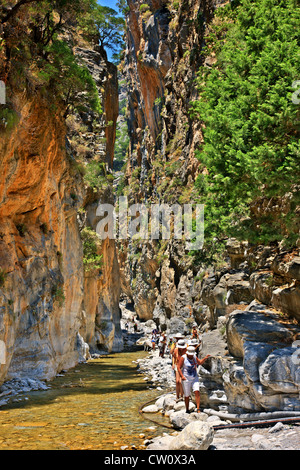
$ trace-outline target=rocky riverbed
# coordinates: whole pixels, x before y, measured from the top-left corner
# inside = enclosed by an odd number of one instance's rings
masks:
[[[213,379],[209,380],[207,376],[212,374],[216,368],[216,360],[223,356],[227,360],[225,343],[221,341],[217,330],[208,334],[202,352],[215,354],[214,361],[207,370],[202,367],[198,368],[202,390],[201,395],[205,397],[209,394],[209,398],[215,406],[218,401],[218,409],[224,410],[221,418],[206,402],[202,413],[194,413],[195,405],[192,398],[190,406],[190,414],[185,413],[184,401],[176,401],[175,388],[175,379],[168,351],[164,358],[159,357],[158,349],[151,350],[146,358],[137,360],[138,370],[144,377],[150,388],[156,388],[158,393],[157,400],[152,403],[145,405],[142,411],[145,418],[155,422],[164,424],[166,431],[161,436],[145,441],[144,445],[147,450],[199,450],[203,449],[214,450],[300,450],[300,422],[290,425],[280,421],[267,426],[253,426],[242,428],[229,428],[217,429],[221,425],[232,424],[231,420],[226,418],[226,414],[230,415],[227,408],[223,389],[217,388],[217,384]],[[148,343],[150,331],[153,326],[151,322],[141,323],[137,321],[139,335],[138,344]],[[207,383],[211,387],[215,384],[215,389],[205,390]]]
[[[159,394],[160,390],[166,388],[171,389],[173,381],[171,367],[169,357],[162,358],[158,357],[158,352],[156,351],[148,355],[149,357],[138,361],[140,372],[145,375],[145,380],[149,381],[149,386],[155,385],[158,389],[158,397],[156,402],[144,407],[143,411],[146,419],[150,417],[154,421],[160,422],[160,416],[168,417],[170,427],[174,428],[165,433],[161,436],[154,439],[146,441],[145,444],[149,450],[169,450],[172,442],[173,449],[181,450],[175,446],[180,436],[188,426],[192,423],[198,422],[209,427],[206,432],[209,434],[213,428],[212,436],[207,441],[207,450],[300,450],[300,423],[296,423],[292,425],[285,424],[279,421],[271,426],[259,427],[254,426],[240,429],[236,428],[222,429],[213,429],[214,426],[228,424],[232,422],[229,420],[224,420],[212,415],[203,412],[199,414],[194,412],[186,415],[183,401],[176,402],[176,395],[171,392]],[[191,402],[190,409],[192,412],[195,408],[195,404]],[[186,439],[192,438],[187,433]],[[186,450],[189,444],[185,442]],[[167,425],[167,418],[165,422]]]
[[[167,350],[164,358],[159,357],[158,349],[150,350],[146,357],[135,359],[138,372],[149,388],[157,391],[157,397],[150,403],[143,403],[143,396],[139,397],[145,420],[149,420],[149,430],[153,429],[155,436],[161,428],[161,436],[152,438],[146,435],[142,446],[140,441],[136,444],[136,448],[151,450],[199,450],[203,449],[214,450],[300,450],[300,423],[289,425],[281,421],[265,427],[227,428],[218,429],[217,427],[231,423],[232,413],[229,409],[227,396],[220,380],[221,364],[225,361],[230,362],[225,342],[217,329],[203,334],[203,344],[202,355],[209,353],[213,356],[206,368],[202,367],[198,369],[201,385],[201,413],[194,413],[195,405],[192,400],[190,406],[190,414],[185,413],[184,401],[176,401],[175,388],[175,378],[172,368],[170,355]],[[155,324],[152,320],[145,322],[138,321],[134,311],[121,304],[122,314],[121,325],[125,350],[141,349],[144,344],[148,347],[152,330]],[[28,399],[26,393],[35,390],[47,390],[50,385],[43,382],[26,379],[7,382],[0,389],[0,405],[4,405],[9,401],[16,402]]]

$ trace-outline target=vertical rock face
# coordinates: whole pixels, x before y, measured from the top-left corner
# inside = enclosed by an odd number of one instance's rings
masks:
[[[128,163],[126,177],[129,188],[129,202],[163,202],[167,204],[192,202],[193,185],[198,169],[198,162],[193,152],[202,139],[201,125],[192,120],[189,113],[191,101],[197,96],[194,80],[199,67],[202,63],[201,52],[203,42],[204,24],[211,20],[213,11],[212,1],[197,1],[176,2],[164,0],[152,1],[130,1],[127,17],[127,46],[125,58],[125,71],[128,83],[128,99],[129,103],[128,120],[130,142]],[[128,247],[128,256],[126,262],[122,261],[122,276],[126,291],[133,298],[138,314],[143,318],[148,318],[152,315],[164,319],[163,323],[180,312],[188,318],[191,312],[191,306],[196,299],[191,279],[193,268],[183,246],[173,240],[159,244],[155,242],[145,245],[140,249],[133,244]],[[153,270],[155,264],[155,282],[149,282],[147,272]],[[197,316],[198,306],[193,313]]]
[[[129,1],[129,5],[130,11],[128,17],[128,27],[129,31],[128,35],[127,68],[131,81],[132,88],[129,100],[129,107],[132,114],[130,121],[132,125],[130,131],[134,139],[138,141],[138,129],[145,129],[147,126],[154,143],[156,138],[161,130],[161,124],[158,106],[155,110],[155,101],[163,98],[165,86],[164,78],[172,63],[171,51],[167,42],[168,36],[170,17],[170,13],[166,6],[166,1],[154,2],[149,2],[149,10],[144,10],[146,3]],[[149,19],[146,21],[145,15]]]
[[[76,346],[76,338],[79,330],[83,296],[83,279],[81,242],[76,217],[76,206],[71,196],[74,191],[82,198],[80,186],[70,175],[70,168],[64,152],[64,126],[59,114],[50,115],[46,104],[37,100],[25,101],[22,96],[15,96],[15,105],[20,117],[18,125],[11,134],[1,139],[1,178],[0,227],[1,235],[0,246],[1,270],[6,273],[1,286],[1,340],[6,344],[6,361],[1,366],[0,380],[18,375],[37,375],[48,378],[53,376],[60,368],[73,366],[78,361],[79,353]]]
[[[100,348],[104,346],[106,350],[117,352],[123,349],[123,345],[122,334],[120,326],[120,310],[119,306],[120,290],[120,286],[119,269],[115,244],[115,241],[106,239],[103,243],[103,259],[104,271],[100,285],[100,291],[101,295],[99,296],[96,319],[96,333],[97,347]]]
[[[92,351],[102,350],[115,351],[120,351],[123,346],[122,336],[120,328],[119,298],[120,294],[120,287],[119,264],[114,240],[104,240],[98,254],[103,256],[103,267],[102,272],[96,274],[90,273],[85,273],[84,280],[84,298],[83,311],[84,321],[81,331],[83,338],[89,345]],[[83,125],[88,129],[85,133],[75,132],[75,141],[82,147],[88,149],[87,153],[93,155],[97,161],[106,163],[107,171],[111,169],[113,165],[116,128],[119,107],[117,67],[108,62],[105,53],[101,53],[96,45],[95,51],[81,47],[76,47],[76,54],[82,59],[89,70],[96,84],[102,99],[103,115],[101,120],[95,126],[95,120],[92,111],[88,116],[86,113],[76,116],[77,127]],[[81,224],[81,229],[85,226],[89,227],[95,231],[99,220],[96,214],[98,204],[114,203],[112,187],[108,182],[104,180],[104,187],[86,191],[82,204],[82,208],[85,213],[85,217]]]
[[[106,160],[110,168],[113,168],[114,153],[116,134],[117,120],[119,113],[118,90],[118,83],[117,70],[116,66],[106,61],[106,68],[107,78],[105,82],[104,107],[106,119],[107,124],[105,132],[106,140]]]
[[[204,57],[203,49],[205,42],[214,19],[215,10],[226,3],[196,0],[184,1],[159,0],[135,1],[129,0],[127,18],[127,45],[124,68],[128,83],[128,124],[130,140],[126,179],[129,202],[180,204],[193,203],[195,180],[199,170],[199,163],[195,156],[195,151],[203,141],[201,122],[190,115],[191,102],[198,97],[195,79],[200,66],[210,66],[214,61],[214,55]],[[290,285],[284,287],[283,273],[269,267],[268,257],[275,256],[274,249],[269,247],[260,247],[255,254],[247,242],[241,243],[236,240],[228,240],[227,252],[222,269],[205,266],[198,272],[183,243],[172,240],[152,241],[140,245],[130,242],[121,258],[122,285],[127,294],[135,301],[136,307],[142,317],[149,318],[153,315],[166,321],[178,315],[188,319],[191,312],[198,321],[206,317],[210,327],[214,327],[219,316],[228,313],[228,306],[243,302],[250,302],[255,298],[266,304],[272,303],[275,307],[298,319],[299,290],[297,274],[298,264],[293,260],[293,275],[285,276]],[[155,282],[149,282],[150,260],[151,271],[155,270]],[[246,269],[235,273],[229,270],[237,270],[244,262]],[[292,260],[297,254],[297,250],[291,254]],[[279,207],[274,202],[274,210]]]
[[[197,167],[193,152],[195,146],[201,139],[201,132],[189,118],[189,111],[191,100],[196,97],[196,90],[193,81],[201,63],[202,38],[204,30],[203,26],[205,22],[209,22],[212,16],[212,3],[199,1],[174,2],[165,0],[144,2],[130,0],[127,21],[127,48],[125,62],[125,68],[130,86],[129,97],[129,131],[131,139],[130,156],[131,168],[142,165],[141,172],[152,167],[153,162],[159,158],[165,161],[182,158],[182,175],[186,180],[193,175]],[[140,187],[146,193],[146,188]]]
[[[87,212],[95,209],[98,203],[97,194],[91,195],[82,178],[66,137],[69,133],[60,109],[53,111],[48,102],[37,94],[32,98],[10,90],[18,121],[12,130],[1,135],[0,144],[0,334],[1,346],[0,383],[15,377],[32,376],[41,379],[50,379],[60,370],[72,367],[85,357],[84,340],[94,347],[101,346],[108,350],[120,350],[122,346],[119,324],[119,287],[118,264],[113,241],[102,245],[104,268],[100,276],[89,279],[84,274],[82,245],[78,215],[78,209],[84,207]],[[88,132],[80,132],[87,152],[94,157],[97,153],[107,162],[108,168],[112,165],[118,102],[118,88],[115,67],[111,64],[106,66],[105,60],[95,51],[91,51],[87,61],[102,98],[103,114],[102,122],[92,123],[93,115],[80,116],[79,121],[87,126]],[[103,139],[106,135],[107,145]],[[95,228],[91,222],[90,227]]]
[[[104,240],[101,251],[103,255],[103,270],[100,276],[86,275],[84,281],[84,322],[81,333],[83,337],[90,347],[90,350],[94,352],[101,351],[118,352],[123,349],[122,333],[120,327],[120,312],[119,308],[120,286],[119,267],[115,244],[113,240]]]

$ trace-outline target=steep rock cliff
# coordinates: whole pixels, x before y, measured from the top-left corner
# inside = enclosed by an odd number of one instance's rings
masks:
[[[183,243],[172,239],[140,242],[133,240],[119,242],[119,254],[122,290],[134,301],[136,311],[141,319],[153,318],[159,328],[173,334],[178,331],[189,333],[192,322],[196,320],[203,334],[203,343],[209,355],[213,350],[211,338],[223,338],[227,344],[227,358],[214,358],[202,375],[205,385],[200,399],[210,407],[227,406],[236,411],[249,410],[299,409],[299,361],[293,362],[296,351],[295,341],[299,339],[299,248],[284,249],[280,243],[253,246],[248,242],[229,238],[220,263],[197,263],[186,251]],[[123,68],[128,81],[128,127],[130,140],[125,178],[124,192],[129,202],[153,203],[191,203],[195,195],[193,186],[200,168],[194,152],[203,142],[202,123],[190,116],[190,105],[198,93],[194,80],[201,65],[208,68],[215,62],[214,53],[202,53],[204,46],[210,47],[206,40],[214,26],[218,29],[220,19],[214,17],[215,10],[228,2],[192,1],[128,1],[127,17],[127,46]],[[270,200],[263,197],[250,208],[261,215],[266,212],[289,214],[288,194],[286,198]],[[227,402],[217,398],[222,389],[226,392]],[[220,388],[217,394],[211,392],[212,383]]]
[[[47,103],[37,99],[29,100],[20,95],[14,97],[14,107],[19,116],[19,122],[12,132],[1,138],[1,203],[0,208],[1,230],[1,270],[5,273],[1,288],[1,340],[6,344],[6,361],[1,366],[1,380],[12,377],[16,374],[35,375],[45,378],[52,377],[59,369],[71,367],[78,361],[79,353],[76,342],[81,320],[83,292],[83,277],[80,235],[76,219],[76,206],[71,196],[75,188],[81,198],[80,181],[71,177],[70,166],[65,154],[65,128],[59,113],[51,115]]]
[[[195,156],[195,152],[203,141],[201,121],[191,118],[191,102],[197,98],[199,92],[194,81],[200,66],[209,67],[215,62],[214,53],[208,54],[209,46],[207,39],[215,24],[215,12],[227,2],[194,1],[180,2],[163,0],[146,2],[129,0],[127,16],[127,46],[124,63],[124,71],[128,84],[128,127],[130,140],[125,179],[126,184],[124,194],[128,196],[129,204],[133,202],[154,203],[178,204],[191,203],[196,200],[195,182],[199,169],[199,162]],[[211,326],[215,325],[218,316],[206,309],[211,302],[206,294],[205,303],[200,293],[203,286],[208,292],[211,279],[203,283],[212,274],[216,287],[226,270],[237,269],[243,261],[249,273],[236,274],[237,279],[229,282],[240,283],[240,294],[227,298],[227,305],[242,301],[249,301],[256,296],[260,300],[255,274],[256,268],[270,270],[267,256],[297,256],[298,250],[283,250],[280,245],[255,247],[246,241],[242,243],[229,239],[222,266],[216,268],[212,265],[199,266],[184,248],[184,244],[173,240],[158,240],[146,244],[122,243],[122,283],[127,292],[135,301],[137,310],[142,296],[149,299],[145,314],[149,317],[158,311],[168,319],[180,313],[188,318],[191,307],[194,318],[200,318],[205,309]],[[281,201],[263,198],[250,208],[253,213],[277,212],[288,214],[290,209],[287,195]],[[272,272],[268,283],[281,289],[273,293],[273,301],[287,310],[284,290],[285,276]],[[297,316],[296,299],[298,295],[297,277],[289,275],[290,282],[296,285],[290,289],[295,299],[291,301],[290,314]],[[156,282],[147,284],[147,277],[148,263],[144,253],[148,251],[152,264],[156,269]],[[222,314],[223,293],[213,300],[214,310],[219,301],[220,306],[219,315]],[[157,289],[156,295],[152,295],[153,289]],[[263,299],[269,303],[272,297]]]
[[[88,227],[95,231],[99,220],[95,213],[99,204],[114,203],[111,168],[113,164],[117,121],[119,108],[118,103],[118,79],[116,66],[107,61],[106,53],[96,46],[93,51],[84,43],[74,49],[76,53],[88,68],[97,86],[102,103],[103,114],[100,120],[96,120],[93,111],[79,113],[71,118],[69,125],[69,132],[70,146],[77,154],[84,173],[86,166],[94,162],[105,165],[104,175],[99,182],[87,181],[84,198],[80,206],[79,221],[80,228]],[[84,279],[84,325],[80,332],[94,353],[99,350],[119,351],[123,346],[120,324],[119,298],[120,294],[119,264],[114,240],[104,240],[99,248],[99,255],[103,257],[101,269],[94,272],[85,272]]]
[[[128,126],[130,139],[128,163],[125,178],[128,185],[125,191],[130,203],[134,202],[185,203],[191,203],[193,199],[193,183],[197,175],[198,165],[194,150],[202,139],[201,125],[190,118],[190,103],[198,95],[194,81],[200,65],[203,61],[201,53],[203,42],[204,27],[213,17],[213,4],[208,1],[175,2],[163,0],[154,2],[128,1],[129,11],[127,15],[127,46],[124,64],[124,68],[128,84]],[[195,275],[192,262],[182,244],[172,242],[155,242],[141,249],[135,244],[130,245],[129,254],[121,266],[123,283],[127,292],[134,300],[137,311],[141,317],[159,316],[165,326],[167,320],[181,312],[184,316],[189,317],[191,307],[195,316],[199,308],[193,308],[195,292],[188,295],[189,299],[183,293],[191,290],[191,278]],[[152,258],[152,272],[155,266],[155,277],[154,284],[148,281],[147,271],[151,268],[147,260]],[[140,257],[148,249],[149,255]]]
[[[105,57],[85,43],[74,41],[74,48],[79,60],[85,61],[94,77],[103,109],[103,116],[97,122],[92,112],[84,112],[65,121],[64,110],[57,105],[55,95],[51,103],[48,95],[38,90],[23,90],[8,78],[7,85],[7,104],[17,118],[11,127],[1,128],[0,151],[0,334],[1,346],[0,383],[15,377],[30,376],[41,379],[52,379],[60,370],[70,368],[88,357],[87,343],[95,349],[119,350],[122,346],[119,324],[119,305],[118,266],[114,243],[103,243],[100,250],[103,256],[103,271],[89,278],[84,272],[82,242],[80,232],[83,226],[80,218],[83,211],[93,212],[101,197],[110,197],[110,183],[105,180],[106,193],[101,187],[95,192],[84,179],[86,165],[90,159],[102,159],[109,169],[112,165],[115,133],[118,105],[118,92],[116,68],[107,62]],[[85,220],[84,225],[95,228],[93,221]],[[76,134],[78,139],[71,146],[70,138]],[[70,121],[78,126],[70,130]],[[114,295],[108,295],[112,288]]]

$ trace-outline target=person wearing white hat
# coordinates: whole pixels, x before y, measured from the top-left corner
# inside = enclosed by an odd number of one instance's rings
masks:
[[[190,346],[193,346],[195,349],[195,353],[197,357],[199,356],[201,344],[201,340],[194,339],[190,339],[188,342],[189,347]]]
[[[199,334],[197,323],[193,323],[192,328],[191,336],[192,340],[196,341],[197,343],[196,351],[196,355],[199,356],[200,347],[202,342],[202,339],[200,333]]]
[[[183,338],[183,335],[181,333],[177,333],[173,335],[173,341],[170,348],[170,351],[171,359],[173,355],[177,346],[177,344],[178,340]]]
[[[179,339],[177,343],[177,345],[173,353],[172,360],[172,367],[175,373],[176,383],[176,396],[178,401],[182,396],[183,398],[183,391],[180,374],[178,368],[178,364],[180,359],[185,353],[187,345],[186,344],[184,339]]]
[[[163,358],[164,356],[165,351],[167,342],[167,338],[165,332],[162,332],[160,337],[159,340],[159,346],[158,344],[159,350],[159,356]]]
[[[205,362],[209,355],[200,360],[195,353],[195,348],[192,346],[188,346],[186,353],[180,359],[178,365],[178,371],[180,376],[183,389],[186,409],[186,413],[189,413],[189,402],[192,390],[194,392],[196,401],[197,411],[199,414],[200,410],[200,387],[199,378],[197,372],[197,365],[201,365]]]

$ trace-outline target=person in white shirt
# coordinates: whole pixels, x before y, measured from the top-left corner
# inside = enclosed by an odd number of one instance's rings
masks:
[[[180,375],[184,393],[185,404],[186,408],[186,413],[189,413],[189,402],[192,390],[194,392],[196,400],[197,412],[200,413],[200,386],[199,379],[197,371],[197,366],[203,364],[207,359],[210,355],[205,356],[201,361],[195,354],[195,347],[189,346],[186,351],[186,353],[180,359],[178,365],[178,370]]]

